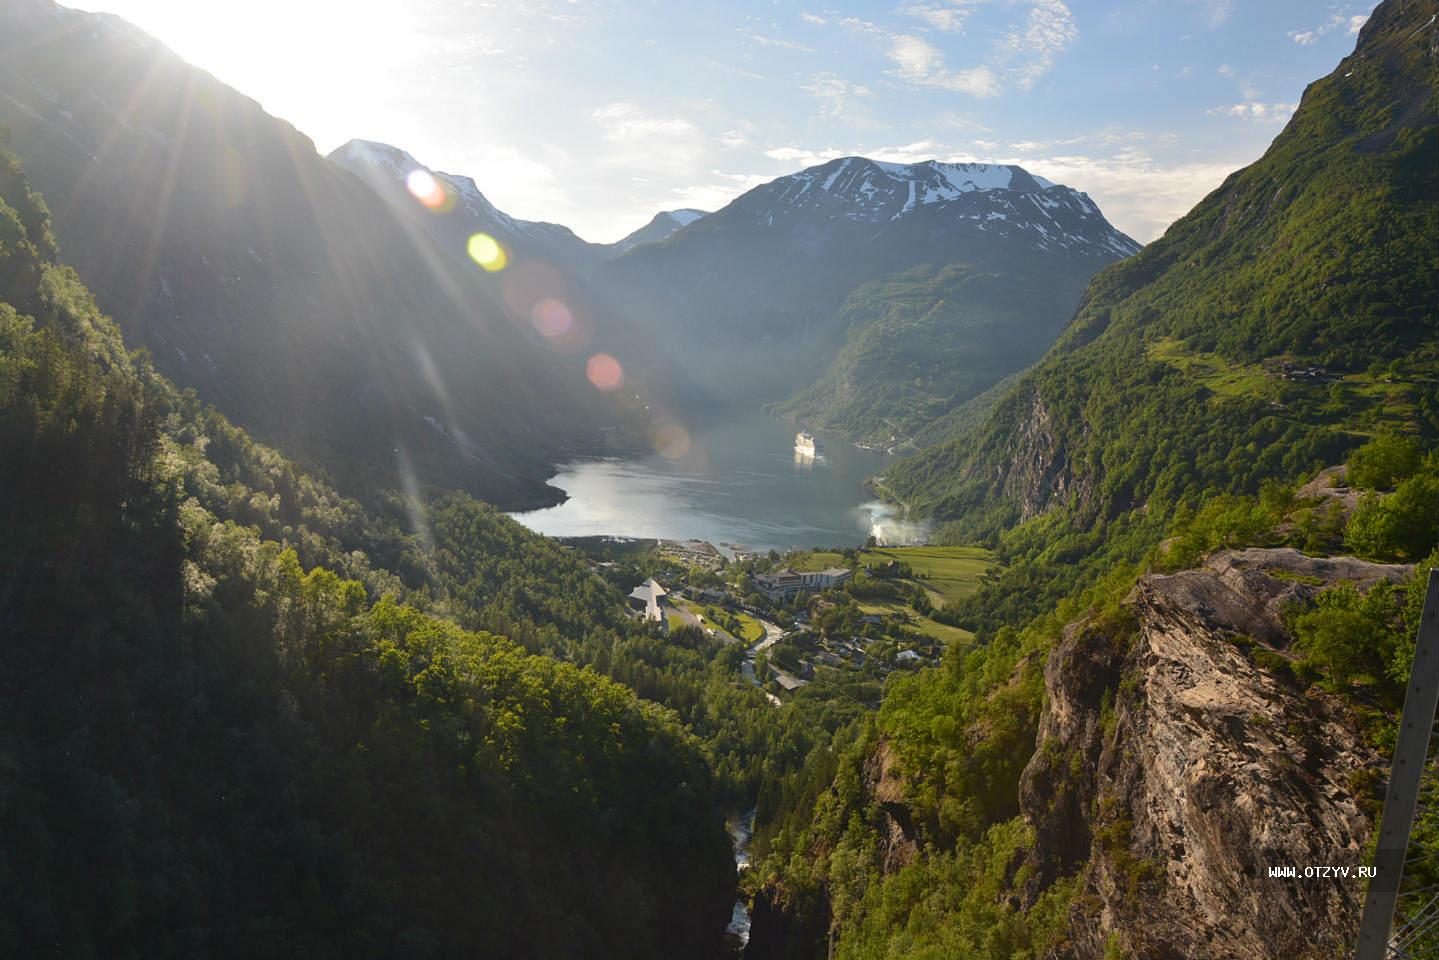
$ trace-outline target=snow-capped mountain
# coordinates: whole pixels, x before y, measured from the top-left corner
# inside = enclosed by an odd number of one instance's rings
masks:
[[[707,215],[707,211],[690,208],[684,208],[676,210],[663,211],[655,215],[649,223],[609,246],[616,255],[627,251],[643,244],[659,242],[668,238],[677,231]]]
[[[798,218],[821,217],[870,224],[890,223],[917,213],[937,212],[958,227],[971,225],[980,233],[1008,234],[1023,238],[1039,249],[1062,248],[1077,252],[1090,251],[1097,255],[1128,256],[1138,251],[1140,245],[1108,224],[1088,195],[1031,174],[1018,166],[930,161],[913,164],[881,162],[859,157],[845,157],[778,179],[744,194],[731,207],[766,227]]]
[[[873,282],[894,281],[919,268],[932,272],[957,267],[927,289],[947,289],[960,298],[982,296],[986,330],[1008,317],[1036,349],[1008,351],[1013,363],[1037,358],[1067,321],[1088,279],[1105,264],[1137,252],[1140,245],[1112,226],[1086,194],[1007,165],[930,162],[903,165],[845,156],[762,184],[672,235],[667,242],[637,247],[597,267],[591,282],[616,312],[674,355],[676,368],[707,382],[687,385],[709,400],[741,397],[776,401],[807,385],[839,354],[862,311],[845,301]],[[900,284],[872,302],[910,305]],[[1036,285],[1056,294],[1037,307],[1025,298]],[[952,319],[972,337],[971,312]],[[952,309],[942,298],[932,308]],[[931,343],[945,334],[930,330]]]

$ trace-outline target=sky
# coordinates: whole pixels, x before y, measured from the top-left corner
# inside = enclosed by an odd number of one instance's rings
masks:
[[[590,241],[611,242],[645,223],[657,210],[689,207],[714,210],[756,184],[844,154],[905,162],[933,159],[1011,163],[1090,194],[1114,225],[1147,243],[1234,170],[1260,156],[1295,107],[1306,84],[1328,73],[1350,51],[1372,4],[1297,0],[901,0],[853,3],[669,0],[80,0],[74,5],[121,15],[309,135],[323,153],[354,137],[393,143],[434,169],[472,176],[493,203],[514,216],[566,224]]]

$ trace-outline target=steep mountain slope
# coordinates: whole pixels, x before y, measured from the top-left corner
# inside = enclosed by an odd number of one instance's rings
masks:
[[[861,286],[847,298],[835,318],[844,331],[844,345],[829,369],[810,385],[775,407],[778,412],[813,426],[841,431],[853,437],[891,448],[922,440],[932,425],[1009,374],[1035,363],[1058,335],[1076,303],[1072,284],[1018,283],[1014,273],[952,264],[940,267],[926,265]]]
[[[951,265],[1004,278],[1017,289],[1045,284],[1069,301],[1051,315],[1019,318],[1031,326],[1030,336],[1048,340],[1094,270],[1137,249],[1131,240],[1112,228],[1084,194],[1035,178],[1017,167],[932,163],[905,166],[848,156],[759,186],[661,244],[641,247],[599,267],[593,282],[612,307],[676,360],[701,398],[775,401],[808,384],[834,360],[847,328],[869,326],[856,312],[883,313],[884,307],[840,309],[859,285],[923,266],[935,272]],[[1005,306],[976,303],[977,316],[999,317]],[[941,336],[953,336],[973,319],[958,318],[957,325],[942,325]],[[841,381],[833,390],[846,395],[850,384]],[[927,387],[945,394],[952,384]],[[830,378],[844,381],[842,368]]]
[[[579,359],[556,354],[524,316],[513,317],[480,267],[446,255],[419,236],[369,189],[316,154],[309,140],[250,100],[179,60],[156,41],[113,17],[69,11],[46,0],[15,0],[0,7],[0,123],[14,130],[16,148],[55,209],[56,229],[70,260],[121,325],[130,344],[149,347],[161,372],[196,391],[263,438],[343,472],[363,474],[383,486],[431,482],[460,487],[514,505],[542,500],[549,460],[595,434],[600,413]]]
[[[1282,613],[1344,583],[1371,591],[1379,583],[1402,585],[1412,576],[1412,566],[1304,556],[1294,549],[1252,549],[1217,553],[1198,569],[1142,578],[1126,601],[1138,627],[1131,637],[1100,623],[1080,622],[1068,629],[1045,666],[1046,705],[1019,793],[1024,817],[1037,833],[1029,858],[1029,899],[1060,878],[1079,872],[1080,891],[1066,921],[1071,956],[1102,956],[1112,943],[1128,955],[1257,960],[1283,955],[1316,957],[1342,955],[1354,946],[1362,901],[1359,885],[1349,881],[1307,882],[1269,876],[1269,867],[1316,863],[1356,869],[1364,863],[1375,803],[1369,789],[1379,775],[1381,761],[1364,737],[1354,706],[1340,697],[1306,690],[1282,669],[1294,640]]]
[[[474,618],[526,628],[528,639],[569,627],[552,613],[560,603],[596,638],[624,620],[618,596],[568,554],[458,494],[409,535],[247,437],[154,373],[142,355],[132,355],[71,270],[58,266],[48,215],[9,152],[0,149],[0,762],[3,770],[0,956],[427,957],[491,956],[513,958],[710,956],[717,948],[733,899],[733,866],[706,754],[674,716],[616,684],[487,632],[468,632],[397,600],[401,594],[428,605],[427,569],[442,567],[429,536],[460,541],[471,594],[454,605]],[[475,602],[485,577],[524,594],[525,612],[503,613]]]
[[[658,212],[650,222],[610,246],[616,255],[645,244],[659,242],[666,239],[680,229],[707,215],[708,212],[692,208],[683,208],[675,210]]]
[[[358,176],[390,204],[417,221],[443,248],[463,256],[469,236],[483,232],[501,243],[510,258],[536,257],[550,261],[581,277],[589,273],[609,253],[606,245],[588,243],[560,224],[519,220],[501,211],[484,196],[472,178],[430,170],[404,150],[374,141],[352,140],[328,154],[328,160]]]
[[[1076,316],[1050,354],[1011,388],[984,424],[898,466],[883,480],[886,491],[934,517],[965,521],[953,533],[967,536],[1068,505],[1087,517],[1112,517],[1139,506],[1162,507],[1206,490],[1253,490],[1264,477],[1290,476],[1337,456],[1363,432],[1381,428],[1439,431],[1439,401],[1433,372],[1439,353],[1439,204],[1439,150],[1436,139],[1439,40],[1429,20],[1433,2],[1385,3],[1363,29],[1355,53],[1307,89],[1296,113],[1262,158],[1234,175],[1139,255],[1096,276]]]

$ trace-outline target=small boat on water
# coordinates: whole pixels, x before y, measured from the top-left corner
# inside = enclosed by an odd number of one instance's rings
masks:
[[[814,457],[818,451],[818,445],[814,435],[808,432],[802,431],[796,434],[794,449],[796,453],[805,456]]]

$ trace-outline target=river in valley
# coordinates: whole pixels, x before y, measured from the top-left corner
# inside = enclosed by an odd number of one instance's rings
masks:
[[[890,507],[874,500],[864,487],[865,478],[882,474],[894,458],[880,451],[861,450],[846,440],[820,435],[816,456],[800,455],[795,448],[796,425],[755,411],[732,411],[707,423],[668,424],[656,431],[653,453],[635,458],[581,460],[561,466],[551,483],[565,491],[570,499],[557,506],[513,515],[536,532],[558,537],[606,535],[684,540],[697,539],[755,550],[857,545],[872,533],[888,544],[921,539],[922,533],[898,521]]]
[[[756,812],[753,808],[746,812],[735,816],[727,824],[734,846],[737,871],[741,873],[749,867],[749,845],[753,835],[754,820]],[[744,901],[737,901],[733,908],[732,919],[725,933],[737,946],[742,948],[748,944],[750,929],[750,916]]]

